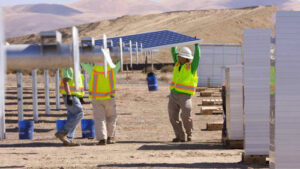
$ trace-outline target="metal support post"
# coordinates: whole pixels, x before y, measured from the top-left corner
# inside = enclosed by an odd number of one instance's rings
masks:
[[[45,111],[48,116],[50,113],[50,106],[49,91],[49,74],[47,69],[45,70],[44,71],[44,75],[45,81],[44,79],[45,87]]]
[[[132,41],[129,41],[129,46],[130,50],[129,48],[130,52],[130,66],[132,70]]]
[[[17,95],[18,105],[18,120],[21,121],[22,121],[24,117],[23,116],[23,95],[22,80],[22,73],[23,72],[19,71],[17,73],[17,89],[18,97]]]
[[[32,90],[33,96],[32,94],[33,100],[33,109],[34,121],[37,122],[38,122],[38,96],[37,81],[37,69],[33,69],[35,70],[32,70]]]
[[[56,91],[55,89],[56,99],[56,109],[59,110],[60,110],[60,96],[59,92],[60,84],[59,85],[60,79],[60,74],[59,69],[56,70],[55,78],[55,82],[56,86],[55,84],[56,89],[55,87]]]
[[[120,44],[119,42],[120,48],[120,62],[121,68],[121,72],[123,72],[123,45],[122,38],[120,38]]]

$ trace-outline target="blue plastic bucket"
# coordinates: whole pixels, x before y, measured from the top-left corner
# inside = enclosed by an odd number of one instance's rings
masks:
[[[85,138],[95,138],[95,129],[94,120],[92,119],[82,119],[81,121],[82,137]]]
[[[19,129],[18,127],[19,133],[19,139],[27,139],[31,140],[33,139],[34,125],[34,121],[32,120],[22,120],[24,121],[19,121]]]
[[[148,73],[147,78],[148,86],[148,90],[151,91],[157,91],[158,89],[158,83],[157,76],[152,72],[150,73]]]
[[[56,120],[56,130],[58,131],[63,128],[65,124],[67,121],[68,120]]]

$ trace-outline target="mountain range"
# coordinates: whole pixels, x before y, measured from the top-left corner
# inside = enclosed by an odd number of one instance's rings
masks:
[[[256,4],[260,4],[264,5],[273,4],[279,7],[287,8],[291,7],[296,8],[300,7],[300,2],[296,0],[275,0],[277,1],[269,0],[188,0],[190,1],[182,0],[79,0],[69,4],[45,4],[23,5],[3,7],[4,13],[6,36],[11,37],[21,36],[26,34],[37,33],[41,31],[52,30],[65,27],[90,23],[93,23],[128,15],[137,15],[158,14],[166,12],[197,10],[222,9],[235,8],[239,8]]]

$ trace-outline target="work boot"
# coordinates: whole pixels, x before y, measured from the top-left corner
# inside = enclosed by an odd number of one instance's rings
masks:
[[[107,144],[115,144],[116,143],[114,137],[108,137],[107,140]]]
[[[64,142],[63,145],[65,146],[72,147],[76,146],[80,146],[81,145],[72,141],[68,141],[70,142]]]
[[[57,138],[63,142],[63,144],[68,144],[69,142],[69,141],[66,137],[67,133],[61,132],[59,131],[55,133],[56,138]]]
[[[174,142],[185,142],[185,140],[183,139],[177,138],[175,138],[171,141]]]
[[[97,145],[106,145],[106,140],[104,139],[102,140],[100,140]]]

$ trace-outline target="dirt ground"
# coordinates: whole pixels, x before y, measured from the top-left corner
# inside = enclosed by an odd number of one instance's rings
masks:
[[[228,149],[221,144],[221,131],[205,131],[206,123],[223,120],[221,115],[194,115],[200,112],[200,107],[201,99],[198,94],[193,97],[193,112],[192,117],[194,121],[194,128],[193,141],[188,143],[171,143],[174,136],[168,117],[167,107],[169,91],[168,84],[171,79],[171,73],[159,73],[159,91],[153,92],[148,91],[145,79],[147,75],[137,72],[133,73],[118,73],[117,94],[116,98],[118,118],[116,135],[117,139],[117,144],[103,146],[95,145],[96,140],[88,139],[82,139],[81,134],[80,125],[76,131],[76,141],[82,144],[80,147],[63,147],[53,134],[56,132],[56,120],[61,119],[66,119],[66,110],[62,104],[62,110],[56,110],[55,101],[54,78],[52,77],[50,81],[51,91],[51,115],[45,115],[45,110],[43,94],[43,77],[39,75],[39,122],[35,124],[34,140],[18,140],[17,119],[18,119],[16,89],[16,75],[9,75],[7,84],[6,115],[7,139],[0,142],[0,168],[266,168],[263,166],[251,166],[240,163],[243,150],[239,149]],[[32,112],[31,76],[23,76],[24,96],[24,119],[33,119]],[[92,119],[92,108],[91,104],[84,104],[85,119]],[[62,98],[60,103],[64,104]],[[85,101],[89,101],[86,96]]]

